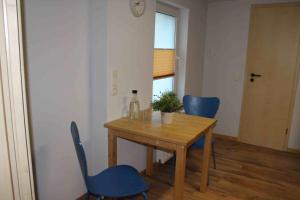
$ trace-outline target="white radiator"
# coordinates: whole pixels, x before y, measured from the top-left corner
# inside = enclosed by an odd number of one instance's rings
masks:
[[[156,162],[164,164],[166,162],[174,155],[171,153],[165,152],[160,150],[156,150]]]

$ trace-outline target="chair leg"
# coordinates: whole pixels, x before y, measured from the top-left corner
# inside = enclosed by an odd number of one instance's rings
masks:
[[[91,199],[90,198],[90,194],[88,192],[85,198],[87,200]]]
[[[146,192],[143,192],[142,194],[144,198],[144,200],[148,200],[148,196],[147,196]]]
[[[214,146],[215,146],[213,142],[212,146],[212,150],[213,162],[214,169],[216,169],[216,159],[215,150]]]

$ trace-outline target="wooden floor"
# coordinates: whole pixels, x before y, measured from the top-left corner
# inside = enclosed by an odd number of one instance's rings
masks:
[[[205,193],[199,193],[199,183],[201,172],[201,158],[202,152],[198,150],[193,150],[189,152],[187,163],[187,170],[185,188],[184,200],[275,200],[300,200],[300,158],[299,154],[288,153],[276,151],[264,148],[232,141],[217,139],[216,145],[217,169],[210,169],[210,183],[209,190]],[[145,179],[150,185],[150,190],[148,194],[150,200],[172,200],[173,189],[170,183],[172,182],[169,171],[170,167],[167,164],[155,166],[154,175],[150,177],[145,177]],[[142,200],[139,196],[137,199]]]
[[[187,169],[185,189],[184,199],[189,200],[235,200],[239,199],[256,200],[300,200],[300,156],[295,154],[276,151],[268,149],[226,140],[218,139],[216,143],[217,166],[216,170],[210,169],[210,185],[207,193],[199,193],[199,183],[201,172],[201,158],[202,152],[195,150],[190,151],[187,162]],[[150,183],[149,199],[154,200],[172,200],[172,194],[173,190],[170,184],[169,165],[158,165],[155,169],[153,177],[145,177],[146,181]]]

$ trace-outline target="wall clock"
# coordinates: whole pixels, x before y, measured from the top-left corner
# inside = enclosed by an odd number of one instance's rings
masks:
[[[132,13],[135,17],[139,17],[143,15],[145,11],[146,4],[146,0],[130,0],[130,8]]]

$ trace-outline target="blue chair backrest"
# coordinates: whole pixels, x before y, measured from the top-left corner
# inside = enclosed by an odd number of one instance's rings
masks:
[[[218,110],[220,103],[220,102],[219,98],[215,97],[200,97],[188,95],[185,95],[183,98],[183,103],[184,109],[186,113],[192,115],[196,115],[209,118],[214,118]]]
[[[75,122],[71,122],[71,132],[74,144],[76,151],[76,152],[80,166],[81,170],[85,183],[86,185],[87,183],[88,172],[87,169],[87,165],[85,152],[82,144],[80,140],[80,138],[77,126]]]

